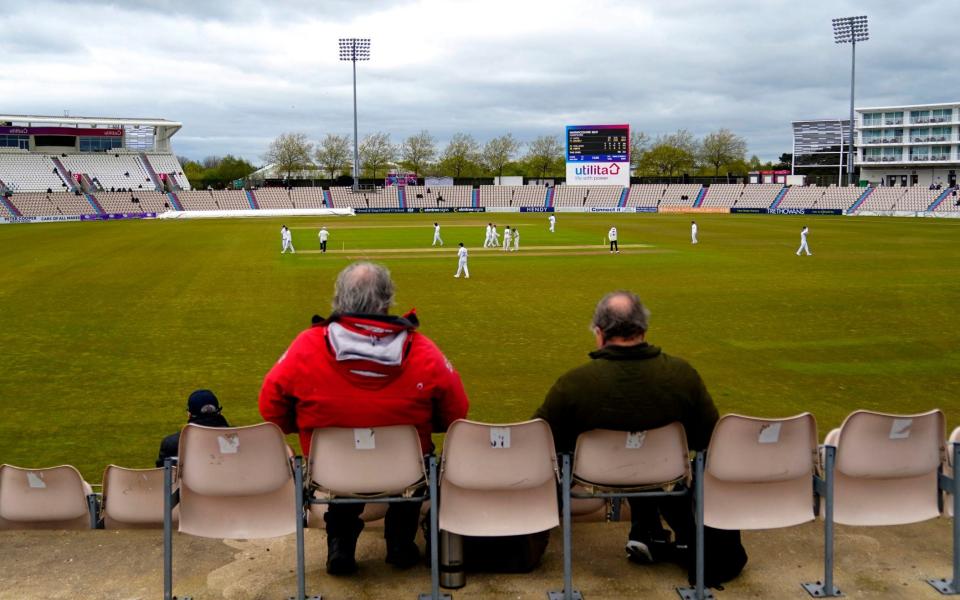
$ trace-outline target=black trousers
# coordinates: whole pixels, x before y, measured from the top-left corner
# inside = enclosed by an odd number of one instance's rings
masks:
[[[618,251],[618,244],[617,240],[614,240],[610,241],[610,251]]]
[[[693,542],[695,526],[689,497],[680,497],[640,497],[628,498],[631,511],[631,529],[629,538],[634,540],[643,541],[651,539],[664,539],[666,535],[661,516],[675,533],[675,541],[681,544],[689,544]]]
[[[405,544],[409,542],[414,542],[417,532],[422,502],[390,503],[385,516],[384,537],[388,545]],[[328,536],[357,539],[365,524],[360,517],[366,504],[330,504],[324,518]]]
[[[326,251],[327,245],[327,241],[324,241],[320,242],[320,248],[322,253],[325,253]]]

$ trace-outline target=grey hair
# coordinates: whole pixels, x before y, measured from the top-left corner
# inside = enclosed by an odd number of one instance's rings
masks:
[[[394,299],[394,287],[389,270],[382,265],[369,262],[356,262],[343,269],[337,277],[332,305],[334,311],[340,313],[387,314]]]
[[[597,304],[591,324],[592,327],[600,330],[606,339],[617,337],[625,339],[631,339],[643,334],[648,330],[650,312],[635,293],[625,290],[618,290],[605,295]]]

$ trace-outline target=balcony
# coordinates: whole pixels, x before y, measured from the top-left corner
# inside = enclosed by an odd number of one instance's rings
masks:
[[[895,119],[893,120],[887,120],[885,121],[885,125],[899,125],[903,124],[903,119]]]

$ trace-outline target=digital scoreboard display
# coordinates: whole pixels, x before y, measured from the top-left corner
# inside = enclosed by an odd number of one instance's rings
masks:
[[[589,125],[585,126],[567,126],[566,133],[567,163],[587,162],[629,162],[629,125]]]

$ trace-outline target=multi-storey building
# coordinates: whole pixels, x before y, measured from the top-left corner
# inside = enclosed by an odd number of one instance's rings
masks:
[[[904,186],[940,184],[944,186],[955,186],[960,165],[960,136],[960,102],[951,103],[862,108],[856,109],[854,126],[856,154],[855,163],[860,169],[860,179],[889,186],[896,185]]]

